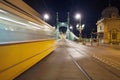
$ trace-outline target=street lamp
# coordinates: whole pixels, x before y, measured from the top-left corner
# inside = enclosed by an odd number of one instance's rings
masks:
[[[81,19],[81,14],[77,13],[76,12],[75,18],[79,20]]]
[[[79,24],[76,25],[76,26],[80,33],[79,38],[80,36],[80,41],[82,38],[82,31],[85,25],[83,25],[85,24],[81,25],[81,14],[80,13],[76,13],[75,18],[75,19],[79,20]]]
[[[48,20],[50,18],[49,14],[45,13],[47,14],[44,14],[43,17],[44,21]]]
[[[78,23],[76,26],[76,27],[79,31],[82,36],[82,30],[84,29],[85,23],[84,25],[83,23],[81,27]],[[81,37],[81,36],[80,35],[80,37]]]
[[[74,29],[72,28],[74,27],[70,26],[70,30]]]

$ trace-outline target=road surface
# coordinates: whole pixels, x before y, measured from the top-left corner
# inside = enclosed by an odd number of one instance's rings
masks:
[[[52,53],[42,60],[35,65],[33,67],[26,71],[15,79],[16,80],[120,80],[120,51],[110,48],[102,46],[97,47],[91,46],[82,45],[78,43],[73,42],[68,40],[60,40],[56,42],[56,45],[57,47]]]

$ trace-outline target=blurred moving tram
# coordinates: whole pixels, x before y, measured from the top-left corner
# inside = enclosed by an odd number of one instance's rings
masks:
[[[0,3],[0,80],[12,80],[26,70],[35,64],[49,54],[55,49],[55,41],[54,30],[51,26],[40,19],[41,16],[35,11],[21,0],[17,0],[16,2],[13,0],[1,0]]]

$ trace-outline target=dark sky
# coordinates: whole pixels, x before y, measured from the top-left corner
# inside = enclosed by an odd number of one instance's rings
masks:
[[[59,12],[59,15],[60,21],[66,21],[67,17],[67,12],[70,12],[70,18],[71,22],[70,20],[71,26],[72,24],[74,28],[75,26],[78,22],[74,17],[76,12],[77,12],[81,13],[82,17],[82,23],[85,24],[85,28],[83,32],[87,34],[91,32],[94,29],[96,32],[96,23],[99,18],[100,20],[102,10],[108,6],[109,2],[109,0],[23,0],[26,2],[33,8],[42,15],[47,12],[48,13],[51,15],[49,22],[48,20],[47,22],[52,25],[56,25],[56,12]],[[120,11],[120,0],[110,0],[110,4],[113,6],[117,7]]]

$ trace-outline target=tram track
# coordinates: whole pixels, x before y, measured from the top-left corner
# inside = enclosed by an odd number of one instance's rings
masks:
[[[113,66],[104,62],[100,59],[100,60],[94,57],[93,58],[92,60],[97,64],[108,71],[109,72],[116,76],[117,77],[119,77],[120,79],[120,73],[119,75],[120,71],[117,67],[116,69],[116,66],[113,65]],[[114,70],[114,71],[113,72],[113,70]],[[115,71],[117,72],[114,72]]]
[[[80,54],[91,57],[92,61],[99,65],[100,66],[105,69],[109,72],[117,77],[120,77],[120,75],[117,73],[120,73],[120,68],[118,64],[114,62],[109,62],[109,61],[97,56],[97,57],[94,55],[87,54],[87,52],[85,55],[83,51],[78,51],[78,50],[74,48],[74,49],[80,53]],[[115,70],[117,72],[114,72]],[[106,68],[106,66],[107,66],[107,67]],[[113,70],[114,68],[114,71]]]
[[[81,80],[93,80],[87,72],[84,70],[84,68],[77,63],[77,61],[72,57],[72,55],[69,54],[69,55],[71,57],[74,64],[77,66],[78,69],[80,70],[85,77],[85,78],[81,78]],[[86,78],[86,79],[85,79]]]
[[[81,77],[80,80],[94,80],[92,78],[85,70],[75,59],[67,50],[68,55],[70,56],[73,63],[75,64],[76,68],[78,68],[81,75],[79,76]],[[58,46],[57,44],[58,49],[60,47],[68,49],[69,48],[71,48],[71,46],[67,45],[67,41],[63,41],[65,42],[60,42]]]
[[[74,58],[68,51],[70,58],[71,56],[71,58],[73,62],[82,74],[81,77],[81,79],[79,80],[94,80],[92,78],[85,70]],[[68,46],[65,42],[64,46],[65,48],[69,48],[70,47],[71,49],[71,46]],[[62,46],[63,48],[63,45]]]
[[[71,46],[68,46],[73,48],[71,49],[73,49],[78,52],[78,53],[83,55],[86,56],[90,57],[91,60],[96,64],[100,66],[106,70],[113,75],[119,78],[120,78],[120,75],[117,73],[120,73],[119,71],[118,72],[114,72],[118,70],[120,70],[118,69],[120,68],[115,66],[115,65],[119,66],[115,63],[113,63],[114,65],[113,66],[108,64],[103,61],[100,60],[102,59],[98,59],[95,57],[93,56],[95,55],[91,55],[87,53],[86,53],[82,51],[84,50],[80,51],[77,49],[75,48],[77,47]],[[76,60],[72,57],[74,60],[73,60],[76,65],[81,65],[76,62],[78,61],[74,61]],[[85,74],[89,76],[88,73],[83,69],[85,68],[80,67],[84,70],[84,72],[88,74]],[[92,80],[92,78],[91,78],[87,80]],[[114,71],[112,70],[114,69]],[[70,42],[70,44],[71,44],[71,43]],[[107,61],[106,60],[106,62],[107,62]],[[109,67],[106,67],[107,66]]]

